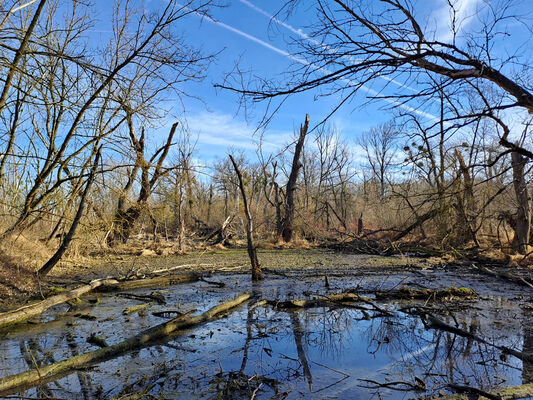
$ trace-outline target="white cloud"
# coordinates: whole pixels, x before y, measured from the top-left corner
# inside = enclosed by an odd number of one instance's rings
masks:
[[[187,121],[189,129],[192,135],[198,137],[198,145],[222,147],[224,150],[230,147],[247,150],[256,150],[261,141],[258,133],[254,135],[255,129],[244,121],[235,118],[231,115],[217,112],[200,112],[200,113],[187,116]],[[263,149],[267,151],[275,151],[281,148],[285,142],[289,140],[292,134],[291,132],[268,131],[264,136],[262,143]]]
[[[436,24],[436,40],[443,42],[451,42],[453,38],[453,24],[455,19],[455,29],[456,33],[465,30],[467,26],[473,22],[483,0],[452,0],[451,2],[455,11],[455,15],[446,0],[438,0],[438,3],[442,4],[442,6],[436,9],[432,14],[431,18]]]

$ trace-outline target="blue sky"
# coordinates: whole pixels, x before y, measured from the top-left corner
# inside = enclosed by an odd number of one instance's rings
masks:
[[[203,49],[205,53],[219,53],[207,72],[207,79],[201,83],[185,84],[182,89],[194,96],[200,97],[203,102],[188,98],[184,99],[187,120],[190,131],[197,140],[197,154],[199,159],[208,160],[225,157],[229,148],[239,149],[253,157],[258,137],[254,132],[258,121],[263,114],[266,103],[257,104],[247,115],[238,109],[238,96],[231,92],[212,87],[216,83],[222,83],[226,75],[238,61],[241,68],[261,77],[274,79],[296,62],[287,55],[290,51],[288,43],[291,37],[303,37],[316,17],[312,3],[306,1],[290,18],[279,23],[270,19],[282,5],[283,1],[261,0],[226,0],[226,7],[210,10],[214,20],[192,16],[180,21],[180,28],[189,44],[194,47]],[[273,151],[291,140],[294,129],[302,122],[306,113],[310,113],[312,124],[321,121],[340,100],[337,96],[315,98],[316,92],[309,92],[289,98],[272,120],[264,136],[264,150]],[[364,131],[393,117],[392,112],[385,110],[392,105],[384,101],[377,101],[366,104],[369,92],[361,91],[352,101],[337,112],[330,120],[357,152],[355,140]],[[448,22],[449,14],[446,0],[415,1],[417,15],[421,15],[427,26],[435,31],[438,38],[444,41],[451,39]],[[472,17],[486,0],[456,0],[462,33],[476,30],[476,19]],[[503,56],[513,50],[513,46],[523,42],[524,36],[522,32],[518,40],[509,40],[497,50]],[[533,1],[525,0],[520,10],[525,15],[533,15]],[[153,7],[164,4],[164,0],[150,0],[146,5]],[[523,26],[513,25],[514,21],[509,21],[509,30],[523,31]],[[370,89],[380,90],[383,83],[378,79]],[[179,115],[182,107],[177,105],[175,109]]]
[[[213,10],[212,15],[216,22],[198,17],[190,17],[185,23],[186,37],[194,38],[192,44],[201,47],[207,52],[220,52],[209,70],[208,77],[202,84],[189,84],[188,89],[195,94],[200,94],[205,103],[186,99],[187,119],[191,132],[198,137],[197,149],[202,159],[208,159],[224,157],[229,147],[243,150],[247,153],[255,151],[258,135],[254,133],[258,121],[264,113],[266,103],[256,104],[252,111],[247,113],[238,109],[238,95],[222,89],[214,89],[213,84],[222,83],[226,74],[232,70],[237,62],[241,68],[258,76],[275,78],[286,71],[294,62],[285,53],[289,53],[288,42],[291,38],[298,35],[289,29],[299,29],[305,34],[305,27],[314,16],[312,10],[304,10],[286,22],[289,27],[272,22],[270,16],[276,13],[282,2],[247,0],[232,0],[227,7]],[[271,152],[291,141],[294,130],[303,122],[306,113],[310,114],[311,122],[317,123],[327,116],[340,98],[336,96],[315,98],[316,93],[311,92],[288,98],[282,108],[276,113],[264,135],[264,149]],[[388,120],[392,115],[382,111],[382,107],[389,107],[388,102],[376,103],[362,109],[357,107],[357,101],[337,112],[330,121],[349,141],[355,143],[355,138],[363,131],[378,123]],[[365,103],[364,95],[355,99]]]

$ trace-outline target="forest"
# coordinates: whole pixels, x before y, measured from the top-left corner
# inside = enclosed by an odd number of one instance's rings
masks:
[[[105,6],[85,0],[4,0],[0,10],[0,398],[129,399],[213,398],[220,399],[374,398],[401,399],[513,399],[533,397],[533,231],[531,227],[531,169],[533,157],[533,7],[523,0],[436,0],[447,22],[437,26],[430,11],[417,0],[284,0],[267,5],[260,2],[199,0],[149,2],[116,0]],[[284,27],[292,33],[281,53],[292,62],[279,74],[250,70],[238,60],[221,76],[209,72],[220,62],[222,49],[212,50],[184,31],[192,19],[227,28],[215,15],[237,3],[269,16],[269,35]],[[234,117],[252,120],[254,147],[230,146],[216,158],[207,158],[201,144],[201,134],[189,128],[189,99],[210,106],[195,85],[204,85],[233,100]],[[273,151],[267,136],[288,103],[313,98],[308,110],[292,116],[291,135]],[[334,120],[343,109],[373,110],[381,116],[363,128],[353,119],[352,138]],[[292,27],[305,14],[306,26]]]

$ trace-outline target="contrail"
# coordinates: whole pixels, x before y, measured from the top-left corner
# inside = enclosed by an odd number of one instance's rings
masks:
[[[295,56],[286,51],[272,45],[260,39],[241,30],[217,20],[214,19],[206,15],[194,12],[195,15],[209,22],[219,26],[238,35],[256,43],[272,51],[300,64],[311,67],[315,71],[320,72],[327,76],[334,72],[324,67],[321,67],[304,59]],[[394,105],[434,121],[439,121],[440,119],[429,113],[419,110],[393,99],[387,98],[380,98],[390,104]],[[377,96],[381,94],[377,91],[348,78],[338,78],[342,81],[353,87],[359,86],[359,89],[364,91],[373,96]]]
[[[315,39],[305,33],[300,29],[295,28],[294,26],[290,25],[264,10],[247,0],[238,0],[243,4],[273,21],[277,24],[287,29],[302,38],[308,41],[313,44],[322,48],[327,51],[331,54],[338,54],[338,50]],[[405,89],[409,90],[413,92],[417,92],[417,90],[411,87],[393,79],[382,75],[378,73],[376,76],[381,79],[385,80]],[[342,57],[352,62],[360,62],[364,60],[359,59],[355,59],[351,56],[342,55]]]

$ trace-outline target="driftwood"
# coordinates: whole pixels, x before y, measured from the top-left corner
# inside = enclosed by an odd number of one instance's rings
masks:
[[[79,297],[84,294],[96,289],[96,288],[119,284],[119,282],[113,279],[98,279],[92,281],[88,284],[74,289],[70,291],[53,296],[34,304],[29,305],[10,311],[0,314],[0,328],[19,323],[41,314],[53,306],[60,304]]]
[[[167,268],[150,271],[150,275],[155,275],[172,271],[185,268],[204,267],[215,267],[215,264],[208,264],[202,263],[204,264],[185,264],[171,267]]]
[[[131,351],[148,346],[155,341],[166,337],[176,331],[188,328],[214,319],[223,313],[241,304],[250,298],[250,294],[242,294],[234,300],[229,301],[213,307],[200,315],[194,316],[183,315],[167,322],[148,329],[130,338],[111,346],[104,347],[97,350],[75,356],[71,358],[33,370],[5,377],[0,379],[0,396],[15,392],[23,388],[30,387],[57,379],[72,373],[77,369],[91,366],[96,364],[125,354]]]
[[[120,281],[114,278],[98,279],[91,281],[89,284],[78,287],[70,291],[53,296],[44,300],[43,301],[0,314],[0,329],[18,323],[23,322],[33,317],[40,315],[53,306],[64,303],[77,298],[91,291],[98,291],[102,292],[109,291],[119,291],[130,290],[149,287],[159,287],[198,281],[202,279],[200,275],[194,274],[180,275],[172,275],[141,279]]]

